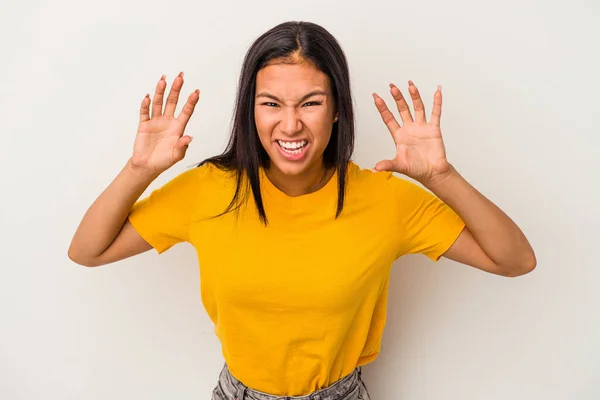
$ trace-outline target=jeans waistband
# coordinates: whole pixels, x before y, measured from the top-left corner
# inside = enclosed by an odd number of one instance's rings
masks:
[[[352,392],[360,390],[361,375],[361,371],[360,367],[355,369],[352,373],[334,383],[330,386],[304,396],[275,396],[260,392],[249,388],[233,376],[226,364],[220,373],[219,382],[219,387],[226,397],[238,400],[339,400],[344,398]]]

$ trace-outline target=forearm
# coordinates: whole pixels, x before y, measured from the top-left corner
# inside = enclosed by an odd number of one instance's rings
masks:
[[[123,226],[134,203],[156,177],[139,171],[132,167],[129,161],[118,175],[93,203],[86,212],[76,231],[69,248],[69,256],[73,259],[88,260],[99,256],[108,248],[117,236]]]
[[[500,266],[528,268],[532,268],[535,264],[535,256],[533,250],[521,229],[498,207],[478,191],[461,176],[452,166],[449,173],[442,178],[435,182],[431,182],[425,185],[429,189],[457,213],[463,220],[476,241],[481,248],[494,263]]]

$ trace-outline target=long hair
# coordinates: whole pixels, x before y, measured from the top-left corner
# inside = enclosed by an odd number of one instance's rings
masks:
[[[333,124],[331,138],[324,151],[324,165],[327,169],[335,168],[338,175],[338,196],[336,218],[341,214],[344,204],[347,170],[348,164],[354,149],[354,117],[351,94],[349,72],[346,58],[337,40],[324,28],[314,23],[290,21],[278,25],[269,30],[256,39],[247,52],[243,64],[237,91],[232,130],[227,147],[223,153],[202,161],[199,166],[210,163],[223,170],[236,171],[236,189],[230,204],[221,215],[239,208],[247,199],[249,184],[261,222],[266,225],[268,221],[266,215],[260,190],[259,167],[269,167],[270,160],[258,137],[254,115],[256,79],[258,71],[276,61],[293,62],[297,59],[308,62],[328,76],[338,117],[338,121]]]

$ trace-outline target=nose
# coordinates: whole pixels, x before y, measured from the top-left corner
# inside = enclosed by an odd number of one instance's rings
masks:
[[[302,130],[302,120],[298,117],[296,107],[290,107],[284,110],[282,119],[280,123],[280,128],[282,132],[287,135],[292,135]]]

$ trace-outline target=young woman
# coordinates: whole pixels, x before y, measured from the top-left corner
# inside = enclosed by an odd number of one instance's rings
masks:
[[[185,240],[196,248],[200,266],[202,301],[215,326],[226,362],[212,399],[253,399],[272,400],[298,396],[303,399],[368,399],[359,368],[377,358],[385,320],[388,283],[392,262],[404,254],[421,253],[436,261],[443,256],[491,273],[515,278],[535,268],[535,255],[523,233],[502,211],[470,185],[447,160],[440,127],[442,92],[438,86],[429,119],[415,84],[408,82],[414,114],[398,87],[389,85],[401,119],[399,123],[380,96],[373,94],[375,104],[395,143],[396,158],[379,162],[374,169],[362,169],[350,160],[354,143],[354,120],[348,69],[344,53],[332,35],[318,25],[299,21],[280,24],[259,37],[247,52],[240,79],[232,135],[226,151],[181,174],[145,198],[137,200],[154,179],[181,159],[193,138],[183,133],[198,101],[199,90],[192,92],[178,117],[174,115],[183,83],[183,73],[176,77],[165,101],[166,78],[159,79],[153,99],[146,95],[141,104],[139,125],[132,156],[117,177],[89,208],[75,234],[68,254],[73,261],[86,266],[99,266],[127,258],[153,248],[160,253]],[[394,171],[421,182],[428,190],[395,176]]]

